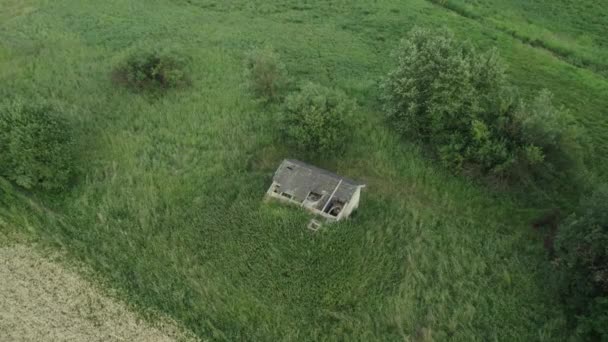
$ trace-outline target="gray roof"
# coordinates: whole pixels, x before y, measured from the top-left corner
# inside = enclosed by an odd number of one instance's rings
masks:
[[[275,174],[273,180],[280,185],[279,191],[289,193],[298,201],[303,202],[311,192],[319,194],[330,194],[335,190],[337,185],[342,181],[341,185],[334,194],[334,198],[346,202],[349,200],[358,188],[365,185],[360,183],[297,160],[290,159],[286,159],[281,164]]]

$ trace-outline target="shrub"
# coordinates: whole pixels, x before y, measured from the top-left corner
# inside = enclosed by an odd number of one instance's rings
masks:
[[[287,140],[298,149],[305,152],[321,154],[338,153],[344,151],[345,145],[348,141],[350,136],[350,125],[355,104],[341,92],[311,83],[305,83],[300,90],[288,96],[284,104],[282,128]]]
[[[66,186],[73,173],[73,141],[67,122],[60,117],[51,106],[44,104],[26,104],[16,101],[11,103],[0,106],[0,174],[18,185],[27,189],[33,189],[40,188],[49,190],[62,188]]]
[[[574,141],[567,143],[567,139],[574,139],[567,113],[552,106],[550,93],[544,92],[529,106],[518,100],[516,90],[508,84],[504,67],[495,51],[480,53],[469,43],[457,42],[450,31],[433,31],[416,27],[402,43],[398,53],[398,67],[389,74],[383,85],[385,107],[390,123],[405,136],[429,147],[447,168],[458,171],[469,168],[485,174],[502,178],[513,177],[518,170],[530,170],[542,167],[548,159],[553,159],[562,166],[566,162],[563,146],[575,146]],[[548,118],[552,127],[544,126],[543,120]]]
[[[560,176],[572,170],[577,172],[583,167],[582,154],[582,139],[583,135],[573,116],[564,107],[558,107],[553,104],[553,94],[547,90],[542,90],[535,99],[528,104],[522,102],[518,111],[518,119],[521,123],[523,139],[541,151],[542,166],[541,170],[532,170],[556,176]]]
[[[136,90],[161,90],[183,86],[189,84],[188,70],[187,72],[188,61],[185,57],[171,50],[156,48],[137,50],[126,57],[127,58],[116,67],[113,73],[113,78],[115,82],[125,85]]]
[[[249,86],[256,96],[269,101],[278,99],[281,92],[288,84],[286,69],[279,56],[272,48],[267,47],[260,49],[255,49],[248,54],[246,60],[246,69]]]
[[[556,241],[556,259],[555,264],[558,271],[561,294],[567,305],[568,310],[577,325],[577,332],[583,340],[608,340],[608,186],[604,185],[599,187],[592,195],[582,200],[579,211],[571,216],[560,226]]]

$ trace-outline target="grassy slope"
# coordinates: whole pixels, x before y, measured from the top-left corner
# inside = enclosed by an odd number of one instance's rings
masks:
[[[416,149],[399,141],[382,123],[375,101],[377,81],[390,66],[390,50],[412,25],[446,25],[484,47],[497,46],[510,64],[514,81],[530,93],[546,86],[558,94],[590,128],[601,156],[606,156],[604,141],[607,81],[591,72],[575,68],[548,53],[518,42],[511,36],[423,1],[380,1],[356,6],[346,2],[254,1],[84,1],[0,0],[10,11],[0,12],[0,77],[5,91],[23,95],[38,94],[60,101],[80,132],[82,167],[79,182],[66,199],[50,204],[57,216],[33,209],[27,217],[14,199],[4,200],[3,220],[29,227],[41,240],[66,246],[78,258],[87,262],[134,303],[164,311],[202,336],[233,339],[351,339],[452,338],[456,340],[554,340],[563,335],[564,321],[552,293],[543,282],[549,270],[539,238],[529,231],[527,222],[537,211],[523,209],[514,201],[442,173]],[[359,100],[361,121],[356,144],[343,156],[316,162],[369,183],[357,218],[311,237],[303,228],[308,217],[296,210],[259,203],[276,164],[290,153],[275,145],[273,110],[256,105],[242,87],[242,57],[250,46],[270,43],[281,52],[293,76],[341,87]],[[193,58],[193,87],[155,100],[116,89],[107,76],[117,58],[138,44],[177,45]]]
[[[590,47],[595,46],[605,51],[608,47],[608,38],[604,33],[608,28],[608,9],[600,2],[589,0],[574,1],[562,0],[541,0],[532,2],[523,0],[504,1],[490,0],[460,0],[471,5],[485,14],[511,21],[527,22],[528,24],[536,26],[539,30],[544,30],[548,35],[572,43]]]
[[[608,11],[603,3],[592,0],[571,1],[567,0],[542,0],[536,1],[514,0],[510,1],[488,0],[431,0],[466,16],[483,21],[488,25],[504,31],[530,44],[548,49],[557,55],[575,65],[593,70],[608,78],[608,40],[605,33],[608,29]]]

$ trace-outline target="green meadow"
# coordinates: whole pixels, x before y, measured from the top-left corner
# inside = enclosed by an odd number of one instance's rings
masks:
[[[69,190],[60,194],[25,191],[0,178],[0,245],[24,240],[67,251],[70,257],[91,267],[91,276],[143,312],[155,309],[173,318],[204,340],[301,341],[325,340],[348,341],[400,340],[415,341],[556,341],[568,337],[569,325],[555,289],[548,281],[552,271],[541,234],[531,228],[531,221],[556,206],[572,207],[578,198],[566,184],[549,190],[540,187],[512,190],[498,189],[443,170],[424,150],[400,138],[385,121],[378,84],[395,64],[392,51],[413,26],[446,27],[483,50],[496,48],[508,66],[509,79],[527,96],[547,87],[576,117],[588,136],[585,158],[591,179],[606,180],[608,167],[608,102],[606,9],[590,1],[540,1],[534,6],[525,1],[457,0],[438,3],[422,0],[331,1],[259,0],[0,0],[0,97],[43,98],[57,104],[75,129],[78,172]],[[279,106],[257,101],[246,86],[245,56],[251,49],[270,45],[279,53],[293,81],[312,81],[342,90],[358,102],[352,142],[342,154],[307,161],[366,183],[359,211],[349,220],[312,233],[305,228],[310,217],[296,208],[261,202],[276,168],[283,158],[305,158],[284,145],[277,129]],[[191,85],[158,94],[139,93],[112,83],[111,70],[132,51],[153,46],[169,47],[187,56]],[[572,53],[559,54],[552,44]]]
[[[608,75],[607,53],[608,39],[605,34],[608,29],[608,9],[600,2],[589,0],[576,1],[562,0],[550,0],[530,1],[514,0],[510,1],[488,0],[437,0],[436,2],[464,16],[478,20],[512,35],[516,38],[532,45],[547,49],[559,57],[577,66],[587,68],[606,76]]]

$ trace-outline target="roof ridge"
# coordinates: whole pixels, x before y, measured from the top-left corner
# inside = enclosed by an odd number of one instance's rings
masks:
[[[352,186],[365,186],[365,184],[361,183],[349,178],[340,175],[331,171],[324,169],[318,167],[296,159],[284,159],[283,163],[288,162],[299,166],[304,167],[317,172],[345,182]]]

